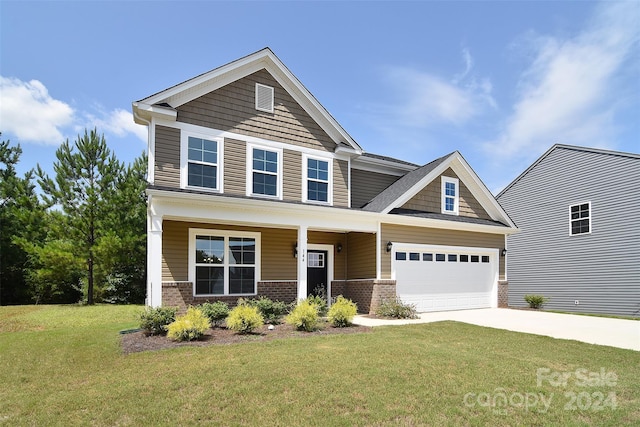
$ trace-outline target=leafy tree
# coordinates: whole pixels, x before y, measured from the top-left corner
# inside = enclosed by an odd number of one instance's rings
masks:
[[[64,227],[64,237],[72,242],[74,255],[86,261],[87,301],[89,305],[94,304],[94,296],[96,249],[105,232],[102,222],[112,208],[109,203],[116,193],[119,176],[123,173],[124,167],[109,150],[103,135],[99,136],[96,129],[77,137],[74,145],[69,144],[68,140],[63,143],[56,152],[56,162],[54,163],[55,179],[50,178],[38,165],[37,169],[38,181],[44,193],[43,197],[48,206],[61,209],[64,215],[61,219]]]
[[[43,224],[45,215],[43,206],[40,204],[34,189],[33,178],[33,170],[27,172],[23,178],[18,176],[15,167],[22,152],[20,145],[12,147],[9,140],[0,142],[0,304],[21,304],[28,303],[32,297],[26,283],[25,271],[29,268],[30,262],[28,254],[23,248],[19,241],[38,243],[44,240]]]

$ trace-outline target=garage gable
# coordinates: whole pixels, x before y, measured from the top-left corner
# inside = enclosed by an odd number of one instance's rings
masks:
[[[490,220],[492,219],[479,201],[473,195],[470,189],[450,167],[428,184],[401,207],[403,209],[427,212],[440,212],[442,201],[442,187],[441,183],[443,178],[453,178],[459,180],[459,215]]]
[[[462,216],[490,220],[503,224],[513,229],[517,228],[488,189],[457,150],[408,173],[388,187],[361,209],[366,211],[388,213],[395,209],[399,210],[444,213],[443,204],[442,189],[446,181],[453,182],[453,188],[456,205],[455,212],[446,212],[446,216],[455,217]]]

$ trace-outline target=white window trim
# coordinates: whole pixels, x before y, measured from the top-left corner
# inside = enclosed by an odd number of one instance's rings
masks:
[[[193,284],[192,292],[193,296],[203,297],[240,296],[246,296],[257,295],[257,285],[261,277],[260,269],[261,261],[261,233],[257,232],[230,231],[226,230],[209,229],[189,228],[188,267],[188,280]],[[206,236],[224,237],[224,247],[225,253],[223,266],[225,270],[224,279],[224,294],[200,294],[196,295],[196,270],[195,253],[196,247],[195,243],[197,235]],[[229,240],[231,237],[246,238],[251,238],[255,239],[255,261],[254,266],[255,270],[254,281],[254,293],[250,294],[229,294],[229,273],[228,254],[225,252],[228,251]]]
[[[246,196],[282,200],[283,196],[283,150],[280,148],[276,148],[265,145],[262,145],[247,143],[246,160]],[[276,175],[277,179],[276,195],[275,196],[253,193],[253,149],[257,149],[269,151],[277,153],[277,164],[278,166]]]
[[[333,206],[333,159],[329,157],[316,156],[303,153],[302,160],[302,200],[306,203],[324,205]],[[328,163],[328,199],[325,203],[324,201],[310,200],[308,198],[308,160],[311,159],[323,161]]]
[[[592,234],[593,229],[592,228],[592,220],[593,214],[591,201],[584,201],[579,203],[574,203],[569,206],[569,236],[573,237],[575,236],[579,236]],[[589,224],[589,231],[586,233],[582,233],[572,234],[572,222],[574,221],[571,217],[571,208],[575,206],[579,206],[584,204],[588,204],[589,208],[589,218],[588,216]]]
[[[223,193],[223,180],[224,138],[213,136],[209,134],[183,130],[181,130],[180,143],[180,188],[185,189],[195,189],[199,191],[203,191],[215,193]],[[190,137],[205,139],[217,142],[218,149],[217,174],[216,178],[217,188],[214,189],[205,187],[191,186],[188,185],[188,138]]]
[[[255,106],[256,110],[261,111],[272,113],[274,112],[274,106],[275,102],[274,99],[275,95],[275,91],[274,87],[258,83],[256,83],[255,90]],[[259,88],[262,88],[270,90],[271,94],[271,107],[270,109],[266,108],[261,108],[259,104],[258,97]]]
[[[459,196],[460,192],[459,179],[442,176],[441,179],[441,212],[445,214],[454,215],[459,215]],[[446,183],[453,183],[456,189],[456,193],[454,199],[454,211],[446,211],[446,198],[451,196],[446,196]]]

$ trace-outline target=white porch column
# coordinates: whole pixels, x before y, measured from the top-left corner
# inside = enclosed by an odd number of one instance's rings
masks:
[[[298,229],[297,251],[298,255],[297,260],[297,280],[298,286],[297,288],[298,300],[307,299],[307,262],[306,258],[307,252],[307,238],[308,226],[302,224]]]
[[[153,307],[159,307],[162,303],[162,216],[152,213],[153,210],[150,199],[150,207],[148,212],[147,231],[147,290],[146,305]]]

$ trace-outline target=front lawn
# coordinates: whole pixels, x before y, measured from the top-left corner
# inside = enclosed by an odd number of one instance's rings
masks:
[[[138,306],[24,306],[0,308],[0,425],[317,425],[322,426],[347,425],[637,425],[640,421],[640,353],[631,351],[473,326],[454,322],[376,328],[372,333],[322,336],[204,347],[183,347],[176,349],[122,355],[118,331],[137,327],[136,314],[143,309]]]

